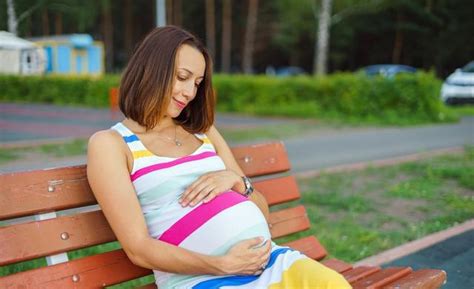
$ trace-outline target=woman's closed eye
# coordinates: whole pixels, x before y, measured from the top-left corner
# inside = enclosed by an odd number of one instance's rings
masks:
[[[188,78],[189,77],[183,76],[178,75],[177,78],[178,80],[182,81],[186,81]]]

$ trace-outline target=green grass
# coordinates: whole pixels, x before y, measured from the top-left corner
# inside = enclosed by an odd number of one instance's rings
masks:
[[[9,149],[4,148],[0,149],[0,164],[3,163],[5,163],[19,159],[21,157],[17,150],[15,149]]]
[[[323,174],[318,177],[298,180],[302,193],[302,198],[294,203],[301,203],[305,205],[312,225],[310,230],[277,240],[278,243],[292,240],[302,236],[315,235],[327,249],[330,257],[335,257],[349,262],[353,262],[427,235],[453,226],[467,220],[474,218],[474,147],[466,147],[465,153],[457,155],[446,155],[419,161],[381,168],[370,168],[360,171],[331,174]],[[117,242],[110,243],[73,251],[68,253],[69,259],[73,259],[121,248]],[[43,257],[35,260],[7,266],[0,267],[0,276],[46,265]],[[110,288],[128,288],[153,282],[152,275],[125,283]]]
[[[220,132],[228,143],[236,143],[249,141],[268,140],[280,140],[308,133],[310,131],[318,129],[319,125],[312,121],[293,121],[295,122],[275,125],[267,125],[250,128],[226,128],[220,129]]]
[[[466,104],[462,105],[446,106],[445,109],[450,113],[455,114],[461,116],[474,116],[474,104]]]
[[[51,155],[57,157],[61,157],[79,155],[85,155],[87,150],[87,139],[78,139],[62,144],[52,144],[42,145],[37,147],[37,151],[43,154]]]
[[[269,140],[279,140],[300,135],[315,130],[322,128],[313,121],[294,121],[290,123],[278,125],[268,125],[249,128],[225,128],[220,130],[225,139],[230,143],[239,143],[248,141]],[[27,157],[27,155],[33,155],[41,157],[51,157],[60,158],[72,156],[83,155],[87,154],[87,139],[77,139],[60,143],[18,148],[6,148],[0,149],[0,164],[4,164]],[[326,128],[331,127],[327,124]]]
[[[474,147],[467,147],[464,155],[447,155],[426,160],[382,168],[370,168],[359,172],[331,174],[325,174],[313,179],[303,179],[299,181],[302,189],[301,203],[305,204],[313,227],[307,232],[299,233],[297,237],[310,234],[315,235],[327,249],[331,256],[353,262],[434,232],[445,229],[474,217]],[[284,241],[293,240],[295,236],[281,240]]]
[[[65,143],[55,144],[48,144],[36,146],[16,148],[4,148],[0,149],[0,164],[4,164],[27,157],[27,155],[39,155],[49,157],[53,157],[60,158],[64,157],[81,155],[85,155],[87,150],[87,139],[76,139]]]

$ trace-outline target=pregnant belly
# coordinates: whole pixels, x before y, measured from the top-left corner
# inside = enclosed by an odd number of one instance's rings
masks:
[[[208,203],[200,205],[178,220],[158,238],[160,240],[197,252],[210,255],[222,255],[231,247],[240,241],[251,238],[261,236],[266,239],[270,239],[270,234],[267,223],[261,211],[254,203],[243,196],[235,192],[230,191],[220,195]]]

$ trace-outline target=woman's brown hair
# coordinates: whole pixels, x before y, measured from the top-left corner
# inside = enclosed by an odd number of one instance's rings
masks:
[[[214,121],[215,96],[212,87],[212,59],[201,41],[190,33],[176,26],[166,26],[153,29],[139,45],[134,52],[122,76],[119,92],[119,103],[120,109],[125,116],[137,122],[148,130],[154,127],[164,115],[169,104],[174,82],[176,79],[175,62],[178,49],[184,44],[192,46],[203,54],[206,64],[204,78],[197,90],[196,96],[183,110],[179,116],[173,120],[191,133],[204,132],[208,130]]]

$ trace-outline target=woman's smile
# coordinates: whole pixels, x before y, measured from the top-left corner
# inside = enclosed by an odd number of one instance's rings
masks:
[[[181,109],[183,109],[186,105],[186,103],[180,101],[173,97],[173,99],[178,107]]]

